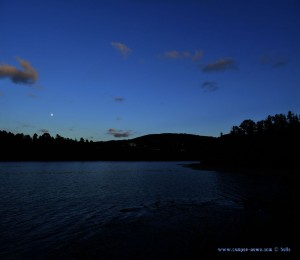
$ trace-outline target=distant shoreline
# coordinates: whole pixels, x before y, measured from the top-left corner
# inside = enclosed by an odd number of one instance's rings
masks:
[[[217,171],[222,172],[237,173],[244,174],[265,175],[287,175],[292,176],[298,174],[299,169],[291,168],[285,168],[263,167],[246,167],[228,166],[214,165],[206,164],[199,162],[198,163],[184,164],[180,164],[184,167],[187,167],[196,170]]]

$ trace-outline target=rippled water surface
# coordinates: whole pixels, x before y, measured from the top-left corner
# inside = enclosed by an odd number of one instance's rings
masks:
[[[253,229],[260,230],[261,226],[274,222],[274,204],[278,203],[287,211],[292,211],[291,207],[284,206],[291,196],[289,186],[282,177],[261,177],[190,169],[182,166],[180,162],[12,162],[0,164],[0,258],[6,259],[25,258],[97,258],[118,259],[123,258],[150,259],[161,256],[172,258],[177,255],[187,255],[193,250],[201,256],[201,250],[209,249],[213,250],[229,242],[236,246],[243,242],[250,243],[250,239],[244,237]],[[259,243],[272,244],[281,242],[280,238],[273,242],[267,234],[264,241],[258,239]],[[286,241],[282,237],[282,244]]]

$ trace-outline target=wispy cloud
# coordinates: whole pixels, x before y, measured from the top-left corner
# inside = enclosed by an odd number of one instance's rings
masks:
[[[194,53],[192,53],[189,51],[185,51],[181,52],[176,50],[170,50],[172,51],[168,51],[163,54],[162,57],[168,59],[189,59],[193,61],[196,61],[202,58],[203,56],[203,51],[199,50],[195,50]]]
[[[16,83],[27,84],[33,84],[37,81],[38,77],[38,75],[37,71],[33,68],[29,62],[21,59],[17,58],[17,60],[20,64],[22,68],[22,70],[16,68],[16,67],[9,65],[6,64],[0,65],[0,78],[9,78],[12,82]]]
[[[16,127],[16,129],[19,129],[17,130],[22,129],[24,130],[24,128],[36,128],[34,126],[28,123],[24,123]]]
[[[44,88],[42,85],[36,84],[32,87],[34,87],[34,89],[39,90],[43,90]]]
[[[274,68],[279,68],[287,65],[288,63],[288,61],[286,60],[279,60],[275,62],[272,64],[273,69]]]
[[[273,55],[265,55],[263,56],[262,56],[260,61],[262,64],[271,65],[271,67],[276,68],[280,68],[286,66],[288,63],[289,62],[287,58],[283,57],[277,57]]]
[[[108,129],[107,134],[111,135],[117,138],[129,137],[132,134],[130,130],[128,131],[121,130],[117,130],[113,128],[109,128],[111,129]]]
[[[173,50],[171,51],[165,52],[163,56],[166,58],[174,59],[178,59],[180,57],[180,53],[177,51]]]
[[[219,72],[227,70],[233,70],[238,69],[238,67],[235,60],[231,58],[222,58],[224,59],[220,59],[212,63],[210,63],[201,68],[203,72]]]
[[[219,89],[217,82],[213,81],[205,81],[202,83],[202,87],[205,91],[209,92],[213,92]]]
[[[38,132],[43,133],[49,133],[49,130],[47,129],[39,129]]]
[[[32,93],[28,93],[27,96],[31,98],[37,98],[37,96],[36,95]]]
[[[24,123],[26,124],[22,124],[21,127],[24,128],[30,128],[34,127],[30,124]]]
[[[119,97],[115,97],[114,100],[114,101],[118,102],[122,102],[126,99],[124,97],[118,96]]]
[[[130,55],[132,51],[129,47],[122,43],[118,42],[111,42],[111,45],[125,58],[126,58]]]

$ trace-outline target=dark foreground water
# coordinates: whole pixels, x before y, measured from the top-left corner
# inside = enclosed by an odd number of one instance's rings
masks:
[[[261,176],[257,175],[195,170],[181,166],[179,162],[14,162],[0,164],[0,259],[197,259],[201,256],[251,255],[274,255],[287,257],[295,254],[299,245],[298,213],[299,205],[297,185],[283,174]],[[248,250],[248,252],[228,252],[227,251]],[[271,252],[249,252],[262,250]]]

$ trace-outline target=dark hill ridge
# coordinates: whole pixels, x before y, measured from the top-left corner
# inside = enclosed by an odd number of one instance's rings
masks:
[[[97,142],[89,142],[82,139],[78,142],[70,139],[66,139],[57,135],[55,139],[47,133],[37,138],[37,136],[31,139],[30,136],[25,136],[22,134],[15,135],[4,131],[0,131],[0,144],[2,148],[0,152],[0,161],[23,160],[44,160],[48,161],[63,160],[199,160],[201,154],[205,153],[216,139],[211,137],[187,134],[163,133],[165,134],[152,134],[126,140],[101,141]]]
[[[131,139],[125,140],[101,142],[98,142],[97,150],[102,154],[101,157],[110,160],[199,160],[199,157],[208,150],[211,145],[215,142],[216,138],[212,137],[203,136],[188,134],[162,133],[164,134],[151,134]]]
[[[253,167],[264,168],[282,168],[299,169],[300,129],[300,116],[289,111],[287,115],[281,114],[277,114],[274,116],[269,116],[264,120],[255,122],[249,119],[245,120],[238,126],[233,126],[231,132],[217,138],[197,135],[168,133],[160,134],[151,134],[127,140],[110,141],[102,142],[92,142],[86,141],[82,138],[78,141],[62,137],[58,135],[53,139],[48,132],[40,136],[34,134],[32,138],[28,135],[18,134],[14,135],[5,131],[0,131],[0,161],[23,160],[44,160],[48,161],[63,160],[130,160],[134,161],[139,160],[175,160],[179,161],[186,160],[190,161],[194,160],[202,162],[202,166],[214,168],[230,168],[234,167],[249,168]]]
[[[211,141],[216,138],[213,137],[188,134],[166,133],[163,133],[161,134],[153,134],[145,135],[140,137],[134,138],[130,140],[132,142],[150,144],[164,144],[162,143],[169,144],[173,143],[182,144],[189,144],[201,142],[207,142]]]

